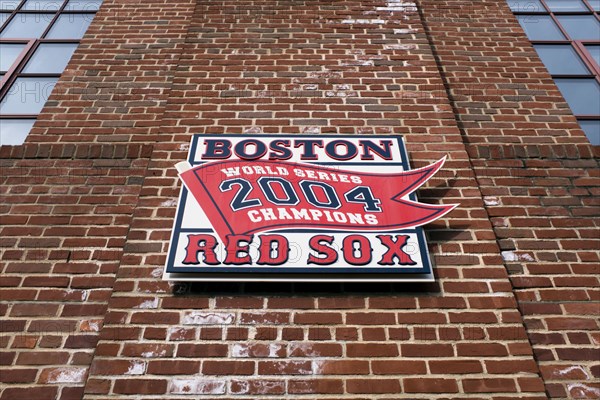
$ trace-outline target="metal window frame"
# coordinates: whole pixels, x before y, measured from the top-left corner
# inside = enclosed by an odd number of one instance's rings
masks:
[[[556,25],[565,38],[564,40],[529,40],[533,45],[540,44],[538,45],[557,44],[570,45],[583,62],[590,74],[586,75],[575,75],[551,74],[553,79],[569,78],[570,79],[587,79],[594,78],[600,85],[600,68],[586,48],[585,45],[600,45],[600,40],[577,40],[573,39],[562,25],[556,16],[567,15],[593,15],[597,21],[600,22],[600,11],[596,11],[587,0],[581,0],[589,10],[587,11],[552,11],[545,0],[539,0],[545,10],[531,11],[512,11],[514,15],[529,15],[536,17],[543,15],[550,16],[552,20]],[[600,109],[598,114],[587,115],[579,114],[573,114],[577,120],[600,120]]]
[[[25,43],[26,47],[21,52],[10,68],[0,80],[0,102],[4,99],[17,78],[22,77],[29,77],[52,78],[60,77],[63,73],[24,73],[23,70],[41,44],[48,43],[63,43],[80,44],[81,39],[47,39],[46,37],[58,19],[61,15],[82,14],[88,14],[94,17],[98,10],[66,10],[69,0],[62,0],[61,6],[56,10],[22,10],[27,0],[21,0],[15,9],[11,10],[0,10],[0,12],[11,13],[4,23],[0,24],[0,32],[2,32],[18,14],[45,14],[52,15],[50,22],[39,38],[18,38],[4,39],[0,38],[0,43]],[[1,114],[0,119],[37,119],[38,114]]]

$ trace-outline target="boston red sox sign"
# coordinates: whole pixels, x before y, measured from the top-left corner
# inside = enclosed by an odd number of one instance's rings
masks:
[[[195,135],[192,139],[188,161],[176,165],[183,185],[172,235],[164,279],[181,280],[252,280],[425,281],[434,279],[422,226],[441,217],[457,205],[431,205],[418,202],[414,192],[442,167],[445,159],[440,159],[425,167],[410,170],[402,137],[395,136],[295,136]]]

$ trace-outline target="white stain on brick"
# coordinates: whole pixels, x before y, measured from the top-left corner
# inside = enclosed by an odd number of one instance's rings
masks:
[[[384,49],[393,50],[412,50],[417,49],[417,45],[415,44],[394,44],[390,45],[384,45]]]
[[[162,207],[169,207],[176,206],[177,204],[177,200],[175,199],[169,199],[165,201],[164,201],[159,205]]]
[[[407,29],[394,29],[394,34],[409,34],[417,32],[417,30],[415,29],[409,28],[405,28]]]
[[[374,65],[374,61],[372,60],[351,60],[353,61],[344,62],[340,62],[340,66],[372,66]]]
[[[186,338],[187,329],[186,328],[176,327],[170,327],[168,330],[168,340],[174,341],[181,340]]]
[[[323,367],[324,362],[316,360],[312,362],[312,374],[315,375],[322,375]]]
[[[80,297],[82,301],[86,300],[89,292],[86,290],[81,291],[74,289],[66,289],[65,292],[68,295],[78,292],[80,292]]]
[[[132,361],[128,369],[129,370],[125,372],[125,375],[140,375],[144,374],[146,366],[146,363],[141,361]]]
[[[302,343],[298,343],[290,346],[289,353],[293,355],[296,350],[299,350],[302,354],[307,356],[308,357],[317,357],[322,356],[320,352],[314,349],[314,348],[315,347],[310,344]]]
[[[249,134],[256,134],[263,133],[263,129],[261,127],[257,126],[251,126],[244,129],[244,133]]]
[[[326,71],[321,71],[317,72],[311,72],[308,74],[308,78],[319,79],[337,79],[342,77],[342,75],[340,72]]]
[[[173,379],[170,383],[169,393],[178,394],[210,394],[215,395],[220,394],[224,394],[226,389],[226,381],[219,381],[200,379]]]
[[[557,371],[557,375],[563,376],[575,371],[579,370],[580,371],[587,377],[585,378],[589,380],[592,378],[591,377],[588,373],[583,367],[579,366],[571,366]]]
[[[234,344],[231,349],[232,357],[243,358],[251,357],[272,358],[277,358],[280,354],[284,348],[282,344],[269,343],[271,344],[258,344],[254,345],[240,344]]]
[[[151,350],[141,353],[142,357],[147,358],[156,358],[163,357],[167,354],[167,350],[165,349],[161,349],[159,350],[155,348],[155,350]]]
[[[333,90],[335,91],[326,91],[325,93],[326,97],[338,97],[342,98],[349,97],[356,97],[357,93],[353,91],[337,91]]]
[[[232,347],[232,356],[235,357],[249,357],[249,353],[248,346],[246,345],[238,344],[234,344]]]
[[[511,251],[502,251],[501,254],[504,261],[535,261],[533,257],[529,254],[528,253],[516,254],[515,252]]]
[[[485,196],[483,199],[486,206],[496,206],[501,204],[499,198],[494,196]]]
[[[151,276],[154,277],[159,277],[163,274],[163,270],[165,270],[161,267],[157,267],[159,268],[156,268],[151,272]]]
[[[79,383],[83,382],[86,374],[87,368],[58,368],[49,373],[47,383]]]
[[[581,383],[576,383],[572,384],[568,384],[567,387],[570,395],[577,398],[600,398],[600,389]]]
[[[382,19],[346,19],[342,21],[342,23],[347,24],[370,24],[381,25],[385,23],[386,22]]]
[[[219,313],[197,312],[191,312],[186,314],[183,321],[183,325],[217,325],[232,324],[235,319],[235,314],[229,313]]]
[[[501,254],[504,261],[518,261],[518,257],[517,254],[511,251],[502,251]]]
[[[147,300],[143,302],[134,308],[143,309],[154,309],[158,308],[158,298],[154,298],[154,299]]]
[[[320,134],[321,132],[321,127],[317,126],[306,126],[302,128],[302,133],[305,134]]]
[[[179,151],[188,151],[189,149],[189,143],[183,143],[185,144],[180,144],[179,149]]]
[[[96,319],[94,320],[83,320],[80,325],[80,327],[81,331],[86,332],[99,332],[102,322],[102,320]]]

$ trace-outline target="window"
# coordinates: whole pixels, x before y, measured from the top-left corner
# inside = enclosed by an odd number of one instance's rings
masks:
[[[514,13],[547,69],[554,79],[558,87],[586,135],[592,144],[600,146],[600,15],[600,0],[508,0],[509,6]]]
[[[51,93],[55,85],[100,6],[103,0],[0,0],[0,145],[17,145],[22,144]]]

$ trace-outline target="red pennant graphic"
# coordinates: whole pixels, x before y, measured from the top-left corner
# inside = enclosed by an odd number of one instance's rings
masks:
[[[224,241],[227,235],[238,235],[292,228],[300,228],[374,232],[413,228],[434,221],[454,209],[457,205],[432,205],[411,201],[407,196],[421,186],[440,169],[445,161],[445,157],[426,167],[393,174],[365,173],[308,164],[267,161],[219,161],[202,164],[179,174],[180,178],[205,212],[219,237]]]

